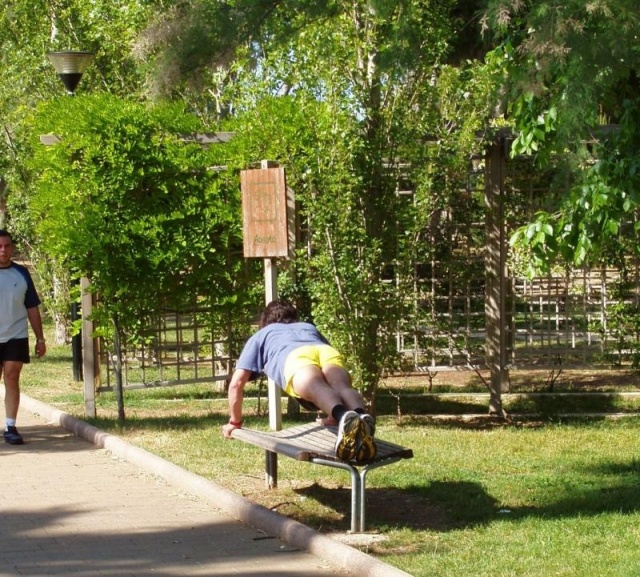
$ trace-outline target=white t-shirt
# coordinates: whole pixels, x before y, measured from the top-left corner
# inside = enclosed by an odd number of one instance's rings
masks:
[[[0,268],[0,344],[13,339],[28,338],[28,320],[27,309],[39,306],[41,302],[37,294],[33,281],[29,272],[24,266],[12,262],[10,266],[5,268]]]

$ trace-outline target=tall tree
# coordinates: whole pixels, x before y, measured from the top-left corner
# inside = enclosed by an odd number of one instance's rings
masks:
[[[223,319],[248,298],[240,250],[239,197],[235,183],[229,184],[230,175],[208,169],[220,163],[224,151],[185,141],[181,135],[203,130],[200,123],[178,105],[148,107],[107,95],[57,99],[40,107],[34,119],[30,167],[37,176],[28,199],[28,210],[34,230],[50,255],[78,276],[89,277],[91,289],[100,296],[93,315],[99,331],[116,350],[110,358],[123,359],[119,345],[134,344],[143,339],[144,319],[159,310],[191,310],[197,298],[206,299],[212,310],[211,318]],[[58,134],[61,142],[47,149],[39,144],[38,135],[43,131]]]
[[[202,0],[188,5],[179,5],[149,30],[145,38],[149,59],[156,48],[157,78],[172,78],[167,90],[194,90],[204,80],[206,89],[200,95],[213,101],[218,112],[243,117],[237,132],[253,142],[253,161],[270,153],[285,164],[309,225],[308,266],[304,266],[304,288],[310,299],[314,318],[349,357],[358,383],[373,401],[381,371],[397,362],[396,335],[410,312],[413,273],[406,257],[416,246],[404,240],[416,237],[415,207],[397,194],[399,180],[407,179],[417,186],[426,175],[409,161],[424,159],[425,140],[436,124],[439,94],[436,80],[445,67],[457,21],[454,1],[369,0],[318,2],[296,0],[222,3]],[[280,124],[290,121],[292,115],[268,103],[287,96],[298,111],[296,127],[305,126],[292,138],[300,140],[305,150],[289,156],[290,146],[273,147],[273,134],[286,134]],[[451,116],[451,133],[460,133],[463,122]],[[466,126],[477,124],[478,114]],[[267,110],[276,114],[269,120]]]
[[[32,175],[26,167],[27,151],[23,126],[27,117],[37,104],[60,95],[64,90],[45,54],[51,50],[87,50],[95,53],[95,61],[86,72],[78,92],[108,91],[120,95],[126,94],[136,99],[140,97],[144,76],[137,66],[132,53],[133,40],[154,9],[154,1],[120,0],[112,2],[83,2],[75,0],[54,1],[50,0],[9,0],[0,7],[0,115],[2,119],[2,134],[0,138],[0,217],[19,239],[23,255],[31,260],[40,278],[47,313],[56,321],[56,341],[63,342],[69,335],[69,281],[66,269],[60,269],[38,242],[29,226],[30,219],[19,207],[25,206],[19,197],[29,188]],[[8,206],[14,206],[17,210],[6,212],[6,199],[17,196]]]
[[[640,9],[634,0],[598,0],[591,2],[571,0],[560,4],[549,0],[537,0],[529,2],[506,2],[499,0],[490,2],[487,21],[508,54],[504,95],[518,135],[514,144],[514,153],[535,154],[541,164],[555,163],[563,172],[573,174],[559,205],[538,214],[535,222],[519,230],[513,242],[529,251],[534,269],[545,268],[558,257],[578,265],[594,260],[615,258],[619,264],[621,254],[630,248],[639,249],[637,242],[625,248],[621,232],[626,223],[631,223],[636,232],[639,228],[637,217],[640,188],[637,154],[640,132],[639,128],[640,100],[638,93],[640,74],[640,52],[637,41],[640,31]],[[614,131],[603,129],[603,125],[617,124]]]

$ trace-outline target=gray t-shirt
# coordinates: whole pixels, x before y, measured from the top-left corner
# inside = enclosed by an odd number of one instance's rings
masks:
[[[4,343],[12,339],[28,338],[28,319],[27,310],[41,304],[29,271],[23,266],[12,262],[10,266],[5,268],[0,268],[0,342]]]
[[[236,364],[236,368],[252,371],[251,381],[255,379],[263,372],[283,389],[285,385],[284,367],[288,354],[301,346],[329,344],[313,324],[301,322],[287,324],[283,323],[272,323],[261,329],[248,339]]]

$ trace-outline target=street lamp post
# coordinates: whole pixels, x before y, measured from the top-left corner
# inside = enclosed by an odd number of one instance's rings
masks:
[[[86,69],[93,59],[95,53],[87,51],[77,51],[68,50],[64,51],[53,51],[46,54],[67,90],[68,96],[74,96],[77,87]],[[83,381],[83,358],[82,333],[72,336],[72,356],[73,376],[75,381]],[[80,305],[74,301],[71,305],[71,318],[75,323],[80,317]],[[95,416],[95,407],[92,394],[88,403],[85,390],[85,405],[92,405],[87,411],[88,416]]]

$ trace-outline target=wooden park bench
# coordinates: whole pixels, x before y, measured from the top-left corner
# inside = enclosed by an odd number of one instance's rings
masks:
[[[371,470],[413,457],[412,450],[382,440],[376,437],[377,453],[375,458],[365,463],[343,462],[336,457],[334,449],[337,437],[338,427],[327,427],[315,422],[282,430],[270,431],[260,431],[248,429],[235,429],[232,434],[234,438],[266,450],[267,476],[269,487],[277,486],[277,467],[275,455],[283,455],[301,461],[347,470],[351,476],[351,532],[356,533],[365,531],[365,509],[366,475]]]

